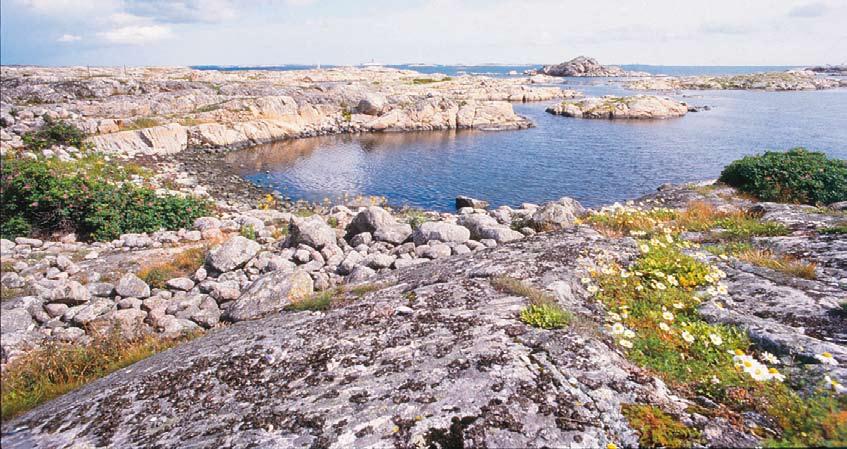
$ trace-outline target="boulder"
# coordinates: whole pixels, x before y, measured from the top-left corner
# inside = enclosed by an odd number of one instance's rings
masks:
[[[521,233],[513,230],[501,224],[494,218],[486,214],[474,213],[460,216],[458,222],[462,226],[468,228],[472,239],[478,240],[491,239],[498,243],[503,243],[520,239],[524,237]]]
[[[245,291],[226,311],[226,318],[234,322],[255,319],[270,313],[281,311],[292,302],[309,296],[313,291],[313,281],[311,276],[303,270],[296,270],[292,272],[273,272],[263,276],[252,283]]]
[[[0,314],[0,334],[4,335],[16,333],[25,332],[34,329],[36,324],[27,310],[23,308],[15,308],[8,310],[3,310]]]
[[[215,271],[223,273],[234,270],[242,266],[255,256],[259,251],[261,247],[258,243],[243,236],[234,236],[219,246],[210,251],[206,258],[206,264]]]
[[[431,240],[437,240],[443,242],[453,242],[459,244],[466,242],[470,237],[470,231],[465,227],[446,222],[424,222],[413,232],[413,240],[416,245],[422,245]]]
[[[96,298],[75,313],[72,320],[74,324],[81,326],[86,326],[90,324],[94,321],[112,311],[116,309],[116,305],[112,300],[105,298]]]
[[[146,282],[145,282],[133,273],[126,273],[118,282],[118,283],[115,287],[115,291],[117,295],[124,297],[146,298],[150,296],[150,289]]]
[[[358,213],[347,228],[347,232],[350,237],[360,233],[367,232],[374,234],[376,230],[397,224],[393,216],[383,208],[375,206],[371,206],[366,208]]]
[[[184,291],[188,291],[192,289],[195,284],[191,279],[183,277],[170,279],[166,282],[166,286],[171,289]]]
[[[384,110],[386,106],[386,101],[385,97],[379,94],[369,94],[360,100],[356,108],[359,113],[370,115],[380,115]]]
[[[584,213],[585,209],[574,199],[568,197],[564,197],[556,202],[551,202],[535,210],[531,217],[531,220],[536,230],[548,231],[555,230],[574,225],[578,216]]]
[[[384,226],[374,232],[374,238],[378,241],[390,243],[394,245],[398,245],[406,241],[412,233],[412,228],[409,224],[401,223],[396,223],[394,224]]]
[[[470,197],[464,196],[457,196],[455,200],[455,206],[457,210],[468,207],[475,209],[485,209],[490,205],[487,201],[475,199]]]
[[[294,218],[289,225],[289,241],[292,246],[303,244],[317,249],[321,249],[328,245],[335,245],[337,240],[335,232],[320,216],[315,215],[302,219],[298,218]]]
[[[87,303],[90,298],[90,293],[86,287],[75,281],[69,281],[53,289],[50,293],[49,298],[51,302],[61,303],[69,305],[75,305]]]

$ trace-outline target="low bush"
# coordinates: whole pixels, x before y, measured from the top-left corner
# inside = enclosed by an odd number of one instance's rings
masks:
[[[3,238],[10,238],[31,233],[46,234],[56,231],[68,231],[96,240],[109,240],[129,232],[151,232],[161,229],[189,228],[195,219],[210,212],[210,203],[194,198],[171,195],[158,196],[153,189],[126,182],[132,174],[119,166],[107,163],[101,156],[89,156],[82,159],[68,162],[55,159],[12,159],[4,162],[0,182],[3,191],[1,208],[3,217],[12,217],[2,227]]]
[[[730,164],[722,171],[719,180],[743,192],[751,194],[762,200],[782,202],[812,204],[827,204],[847,200],[847,161],[836,159],[831,159],[821,152],[811,152],[801,148],[796,148],[786,152],[767,152],[762,155],[745,157]]]
[[[41,150],[57,144],[62,145],[69,145],[82,149],[85,136],[85,133],[77,127],[62,120],[55,120],[46,115],[44,117],[45,124],[38,130],[33,132],[29,132],[23,135],[22,140],[27,147],[33,150]]]

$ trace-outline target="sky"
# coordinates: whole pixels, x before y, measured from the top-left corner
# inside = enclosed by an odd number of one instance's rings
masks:
[[[580,55],[591,56],[606,64],[701,65],[802,65],[847,63],[847,0],[578,0],[172,0],[0,0],[0,63],[50,65],[198,65],[357,64],[374,60],[384,64],[411,63],[468,64],[493,63],[533,64],[561,62]]]

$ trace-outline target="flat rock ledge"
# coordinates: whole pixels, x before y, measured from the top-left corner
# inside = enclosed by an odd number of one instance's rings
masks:
[[[545,109],[549,113],[569,117],[599,119],[663,119],[683,116],[689,111],[689,107],[684,103],[665,97],[638,95],[639,96],[618,97],[614,96],[592,97],[576,100],[566,100]]]

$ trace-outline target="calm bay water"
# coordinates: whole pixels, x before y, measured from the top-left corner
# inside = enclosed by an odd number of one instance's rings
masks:
[[[386,196],[391,204],[449,211],[457,194],[490,200],[493,205],[517,205],[522,202],[542,202],[570,195],[590,207],[633,198],[651,191],[664,182],[676,183],[716,178],[727,163],[746,155],[770,149],[782,150],[798,146],[823,151],[834,157],[847,160],[847,89],[807,92],[702,91],[686,92],[679,98],[692,104],[712,106],[712,110],[691,114],[677,119],[649,121],[581,120],[550,115],[543,111],[548,102],[513,104],[517,112],[531,119],[537,127],[528,130],[495,132],[449,131],[331,136],[274,143],[228,154],[226,159],[241,176],[261,185],[270,187],[294,198],[313,201],[357,194]],[[569,79],[567,86],[591,95],[632,93],[601,79]]]

